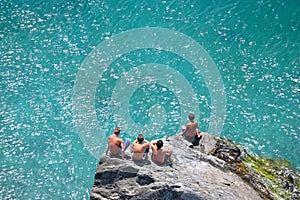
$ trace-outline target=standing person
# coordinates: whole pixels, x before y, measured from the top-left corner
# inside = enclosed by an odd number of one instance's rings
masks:
[[[108,154],[109,151],[110,155],[118,157],[121,156],[122,156],[123,161],[125,158],[125,151],[130,144],[130,139],[126,138],[125,141],[125,142],[120,138],[119,137],[120,133],[120,129],[119,127],[115,127],[114,132],[115,133],[110,136],[109,135],[108,142],[105,155],[109,155]]]
[[[185,130],[184,128],[182,134],[188,141],[192,142],[192,141],[195,137],[197,133],[198,135],[198,124],[195,120],[194,122],[195,116],[192,112],[191,114],[190,112],[189,117],[190,122],[186,125]]]
[[[151,142],[150,144],[152,151],[152,161],[156,163],[161,164],[165,163],[167,161],[171,161],[172,149],[169,145],[164,145],[162,140],[158,140],[157,142]]]
[[[143,134],[139,134],[136,140],[134,141],[133,146],[133,159],[137,161],[145,160],[146,159],[147,161],[148,157],[149,147],[149,143],[146,139],[145,141]]]

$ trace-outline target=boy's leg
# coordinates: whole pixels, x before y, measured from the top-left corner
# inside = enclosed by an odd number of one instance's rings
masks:
[[[169,155],[169,161],[171,161],[172,150]]]
[[[124,150],[126,150],[130,144],[130,139],[128,138],[127,137],[124,141]]]
[[[147,159],[148,161],[148,157],[149,147],[147,147],[144,152],[143,156],[143,160]]]

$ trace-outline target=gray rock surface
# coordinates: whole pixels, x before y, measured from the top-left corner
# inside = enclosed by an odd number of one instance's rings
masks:
[[[241,153],[233,147],[224,150],[216,149],[217,144],[221,144],[219,139],[206,133],[205,132],[201,141],[200,145],[192,148],[189,147],[190,143],[178,135],[162,139],[167,144],[173,147],[172,163],[162,165],[158,165],[150,161],[137,163],[132,160],[130,149],[127,149],[127,160],[123,160],[116,158],[102,157],[95,174],[95,181],[89,199],[156,199],[184,199],[189,200],[194,199],[217,200],[215,199],[230,200],[241,200],[245,199],[254,200],[265,199],[254,189],[252,185],[245,181],[238,175],[231,170],[227,163],[226,158],[236,160]],[[222,156],[226,159],[219,159],[218,156]]]

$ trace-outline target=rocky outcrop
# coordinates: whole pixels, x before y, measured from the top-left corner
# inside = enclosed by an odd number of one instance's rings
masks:
[[[249,154],[243,149],[234,144],[230,141],[223,138],[215,138],[217,141],[215,147],[208,153],[221,159],[225,161],[228,169],[238,175],[244,180],[250,184],[254,189],[260,193],[260,195],[266,199],[279,199],[300,200],[300,176],[299,172],[292,167],[289,162],[285,160],[275,159],[268,159],[264,157],[260,156],[256,156]]]
[[[131,158],[130,154],[130,149],[127,150],[127,160],[123,160],[116,158],[102,157],[100,162],[96,171],[94,184],[90,195],[90,199],[153,199],[211,199],[226,199],[230,200],[243,199],[284,199],[274,191],[270,185],[273,182],[268,182],[266,178],[253,168],[253,157],[244,150],[225,139],[214,137],[205,132],[199,146],[189,147],[190,143],[178,135],[162,139],[173,148],[172,162],[164,165],[158,165],[150,161],[138,162],[134,162]],[[283,178],[282,187],[289,191],[287,198],[295,199],[299,198],[297,181],[299,181],[299,175],[296,171],[296,174],[290,173],[290,178]]]

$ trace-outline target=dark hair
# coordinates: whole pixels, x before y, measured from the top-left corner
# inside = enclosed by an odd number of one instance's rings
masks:
[[[162,140],[158,140],[156,143],[157,149],[161,149],[163,146],[163,141]]]
[[[195,116],[193,113],[190,113],[189,116],[189,120],[192,120],[190,121],[194,120]]]
[[[143,134],[139,134],[137,138],[137,140],[140,144],[141,143],[144,141],[144,137]]]

